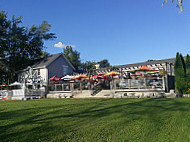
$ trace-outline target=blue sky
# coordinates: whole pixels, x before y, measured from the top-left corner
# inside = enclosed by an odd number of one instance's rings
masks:
[[[66,45],[69,44],[74,45],[75,49],[80,52],[82,61],[99,61],[107,58],[112,65],[117,65],[133,63],[144,61],[151,59],[162,59],[175,57],[176,52],[180,52],[184,55],[188,53],[190,54],[190,0],[184,0],[184,10],[180,15],[178,9],[175,4],[172,4],[170,0],[162,8],[162,0],[52,0],[0,0],[0,11],[3,10],[7,11],[10,18],[14,14],[16,17],[23,16],[23,25],[30,26],[34,24],[39,25],[43,20],[47,20],[52,25],[51,32],[55,33],[57,37],[55,40],[45,42],[45,46],[47,47],[46,51],[52,54],[62,52],[62,48],[55,48],[54,44],[61,42]]]

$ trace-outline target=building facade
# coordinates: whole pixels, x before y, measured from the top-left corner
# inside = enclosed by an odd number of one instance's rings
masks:
[[[66,75],[72,75],[75,70],[75,69],[68,59],[61,53],[59,53],[57,54],[51,55],[45,58],[40,59],[36,60],[34,64],[30,66],[29,66],[25,69],[19,71],[18,74],[18,82],[25,83],[31,83],[40,82],[44,85],[47,86],[48,84],[48,79],[53,76],[55,75],[59,77],[62,77]]]
[[[164,70],[166,73],[167,74],[171,76],[174,76],[174,66],[175,58],[169,58],[171,59],[157,60],[149,60],[145,62],[141,62],[132,64],[120,65],[114,67],[116,68],[120,71],[124,73],[129,73],[143,66],[145,66],[158,70]],[[102,68],[96,69],[96,72],[99,73],[104,73],[109,72],[112,68],[110,67],[108,68]]]

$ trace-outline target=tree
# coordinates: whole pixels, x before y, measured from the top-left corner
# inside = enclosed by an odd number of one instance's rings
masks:
[[[190,88],[190,58],[189,54],[187,54],[186,59],[186,89]]]
[[[65,46],[67,47],[63,49],[63,52],[65,56],[71,63],[75,68],[77,71],[81,65],[80,54],[78,51],[72,49],[74,48],[71,46]]]
[[[84,63],[82,63],[82,67],[85,72],[90,76],[91,75],[95,75],[95,71],[96,67],[95,68],[96,62],[92,61],[87,61]]]
[[[41,25],[38,26],[34,25],[30,28],[29,27],[21,26],[20,25],[22,17],[17,18],[13,15],[11,20],[7,20],[7,13],[4,12],[6,11],[1,11],[0,14],[0,63],[4,66],[6,66],[6,70],[2,68],[1,69],[8,74],[10,80],[13,81],[16,77],[16,75],[17,71],[21,69],[31,62],[31,60],[41,57],[43,53],[44,46],[44,41],[47,40],[56,38],[54,33],[49,33],[51,25],[46,21],[43,21]]]
[[[98,64],[103,65],[105,67],[109,67],[110,65],[109,61],[106,59],[104,59],[100,61],[99,60]]]
[[[176,6],[181,9],[180,10],[179,12],[182,12],[183,10],[183,5],[182,4],[183,0],[176,0],[177,2]],[[166,1],[167,3],[167,0],[163,0],[162,7]],[[172,0],[172,4],[174,1],[175,0]]]
[[[186,85],[185,78],[185,73],[186,75],[184,60],[182,54],[177,53],[174,65],[175,82],[175,88],[176,92],[181,93],[179,94],[183,94],[185,91],[185,85],[186,87],[185,83]]]

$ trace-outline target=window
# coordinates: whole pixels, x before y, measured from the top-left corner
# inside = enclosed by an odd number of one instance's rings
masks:
[[[68,66],[63,65],[62,67],[63,69],[63,75],[67,75],[68,70]]]

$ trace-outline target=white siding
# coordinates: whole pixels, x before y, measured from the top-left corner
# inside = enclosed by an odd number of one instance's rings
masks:
[[[48,76],[47,69],[45,68],[41,69],[40,70],[40,75],[43,79],[43,81],[47,83],[48,79],[47,81],[48,77],[47,74]]]

